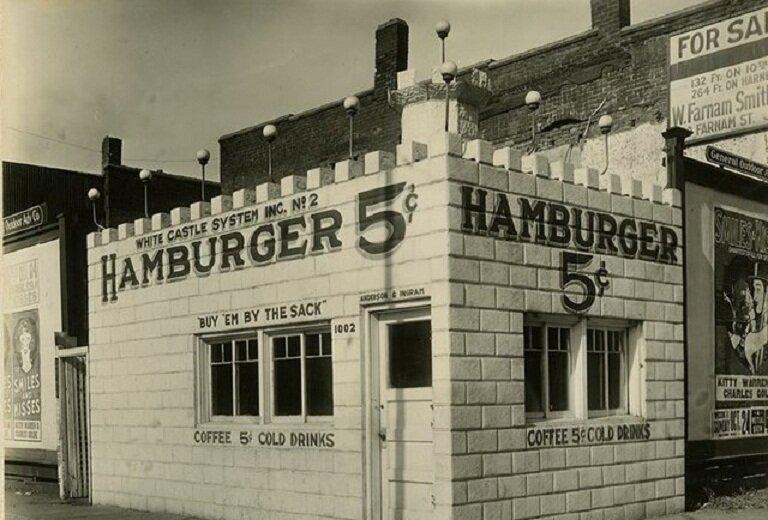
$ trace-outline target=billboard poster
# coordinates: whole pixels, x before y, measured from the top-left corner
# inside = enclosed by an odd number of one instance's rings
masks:
[[[720,208],[715,208],[714,223],[715,349],[716,410],[713,416],[713,437],[720,438],[765,435],[765,411],[768,404],[768,221]]]
[[[5,406],[4,410],[7,440],[38,442],[42,441],[41,422],[41,387],[39,321],[37,308],[5,315],[5,387]]]
[[[768,7],[669,37],[669,127],[678,126],[687,128],[693,132],[692,140],[711,139],[768,127]]]

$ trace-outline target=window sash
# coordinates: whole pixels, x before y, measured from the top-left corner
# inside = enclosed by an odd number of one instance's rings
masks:
[[[287,331],[270,335],[268,340],[271,347],[270,354],[272,354],[270,365],[271,369],[271,377],[269,382],[271,407],[272,413],[270,418],[273,423],[310,422],[330,422],[333,417],[333,404],[329,415],[309,415],[307,400],[307,369],[306,365],[307,359],[315,359],[332,358],[332,339],[330,339],[330,330],[325,328],[317,328],[315,329],[302,329],[294,331]],[[277,404],[276,400],[277,392],[276,386],[275,363],[285,359],[300,359],[299,381],[300,403],[300,415],[277,415]],[[274,357],[274,345],[276,340],[298,335],[300,339],[300,350],[298,355],[279,358]],[[307,335],[319,334],[319,355],[307,355]],[[325,345],[323,338],[327,334],[329,338],[329,346]],[[333,399],[333,383],[331,383],[331,399]],[[333,369],[331,365],[331,379],[333,376]]]
[[[524,333],[527,337],[524,341],[525,347],[524,358],[528,353],[539,352],[539,362],[541,389],[540,401],[542,405],[542,411],[526,411],[526,417],[533,419],[538,418],[552,419],[566,417],[572,415],[570,403],[570,392],[572,392],[572,351],[569,327],[557,322],[528,323],[524,328]],[[561,410],[552,410],[552,396],[550,386],[550,361],[565,354],[566,383],[565,388],[565,408]],[[538,337],[541,343],[535,346],[533,335],[534,328],[539,330]],[[550,338],[550,332],[554,332],[554,343]]]
[[[525,365],[525,414],[528,421],[547,420],[562,418],[585,419],[629,414],[643,415],[642,385],[644,376],[641,358],[643,350],[642,333],[633,323],[620,320],[567,319],[560,316],[544,316],[534,314],[531,319],[526,318],[523,331],[523,361]],[[568,361],[562,363],[568,367],[567,409],[562,411],[550,410],[556,398],[552,393],[552,356],[568,355]],[[604,383],[600,389],[601,402],[599,409],[589,405],[595,402],[593,389],[595,378],[595,356],[600,356],[599,366]],[[539,371],[540,388],[528,378],[531,369]],[[539,393],[542,411],[530,411],[539,404],[531,398],[531,391]],[[604,340],[595,337],[595,330],[599,330]],[[564,394],[559,402],[566,403]]]
[[[263,402],[262,397],[263,379],[260,360],[261,356],[261,344],[257,335],[251,334],[244,336],[239,336],[207,339],[203,341],[205,373],[204,382],[205,403],[205,418],[213,422],[238,422],[260,420],[263,415]],[[259,415],[237,413],[240,407],[238,382],[238,365],[244,363],[253,363],[257,365],[257,369],[259,393]],[[231,382],[231,414],[214,414],[213,405],[213,379],[212,372],[214,366],[230,366]],[[238,342],[246,341],[247,360],[243,361],[238,360],[236,351]],[[220,360],[214,361],[214,346],[221,349]],[[255,342],[256,355],[252,360],[250,354],[251,342]],[[228,361],[227,352],[229,352]]]
[[[617,328],[589,326],[587,330],[587,347],[588,355],[602,355],[602,377],[601,400],[602,406],[598,408],[588,408],[588,417],[597,417],[626,414],[628,409],[628,365],[627,361],[628,335],[626,330]],[[612,389],[610,373],[610,356],[619,354],[619,368],[618,389]],[[619,397],[619,406],[611,407],[610,399],[612,390],[618,391]],[[596,337],[601,337],[603,341],[595,342]]]

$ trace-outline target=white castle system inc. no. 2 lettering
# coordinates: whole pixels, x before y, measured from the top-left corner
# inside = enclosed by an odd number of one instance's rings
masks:
[[[343,225],[342,213],[335,209],[327,209],[270,222],[257,223],[245,228],[156,249],[118,259],[116,254],[102,255],[101,260],[102,284],[102,302],[117,301],[119,292],[127,289],[143,287],[158,282],[170,282],[183,279],[192,274],[203,276],[216,270],[224,272],[254,266],[264,265],[277,261],[301,258],[308,254],[322,254],[340,249],[343,244],[339,235]],[[405,238],[407,227],[417,206],[417,197],[414,186],[401,182],[359,193],[357,197],[357,235],[356,247],[364,254],[375,257],[391,254]],[[384,226],[387,236],[380,240],[372,240],[366,237],[366,230]],[[398,211],[392,204],[402,194],[404,201],[402,211]],[[171,230],[167,236],[176,237],[175,231]],[[248,222],[255,221],[253,216]]]

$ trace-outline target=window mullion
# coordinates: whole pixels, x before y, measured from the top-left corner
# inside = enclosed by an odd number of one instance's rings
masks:
[[[307,410],[306,387],[305,382],[306,376],[305,372],[306,368],[306,348],[305,333],[300,333],[300,364],[301,368],[300,372],[301,384],[300,386],[301,390],[301,414],[302,422],[306,422]]]
[[[237,383],[236,379],[237,377],[235,344],[237,343],[233,340],[229,342],[230,344],[230,348],[232,364],[231,371],[232,369],[232,416],[235,417],[236,416],[237,406],[236,399],[237,401]]]
[[[604,334],[605,338],[605,350],[603,354],[604,358],[604,380],[605,384],[604,393],[604,410],[607,411],[610,409],[610,403],[609,399],[610,393],[610,388],[609,367],[610,361],[608,339],[607,330]]]
[[[548,344],[548,329],[545,325],[542,329],[542,333],[540,336],[542,340],[542,376],[544,397],[543,406],[546,418],[550,416],[550,407],[549,384],[548,357],[549,359]]]

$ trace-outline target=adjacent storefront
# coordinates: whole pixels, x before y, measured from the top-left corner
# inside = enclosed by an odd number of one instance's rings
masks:
[[[765,185],[752,177],[690,160],[685,161],[687,179],[685,194],[686,204],[690,209],[686,229],[688,247],[687,268],[687,294],[689,301],[698,301],[694,312],[688,311],[688,390],[689,438],[699,461],[760,455],[768,452],[768,425],[765,418],[768,404],[768,330],[765,319],[768,276],[768,205],[764,204]],[[724,185],[728,182],[728,192],[724,192],[716,184]]]

